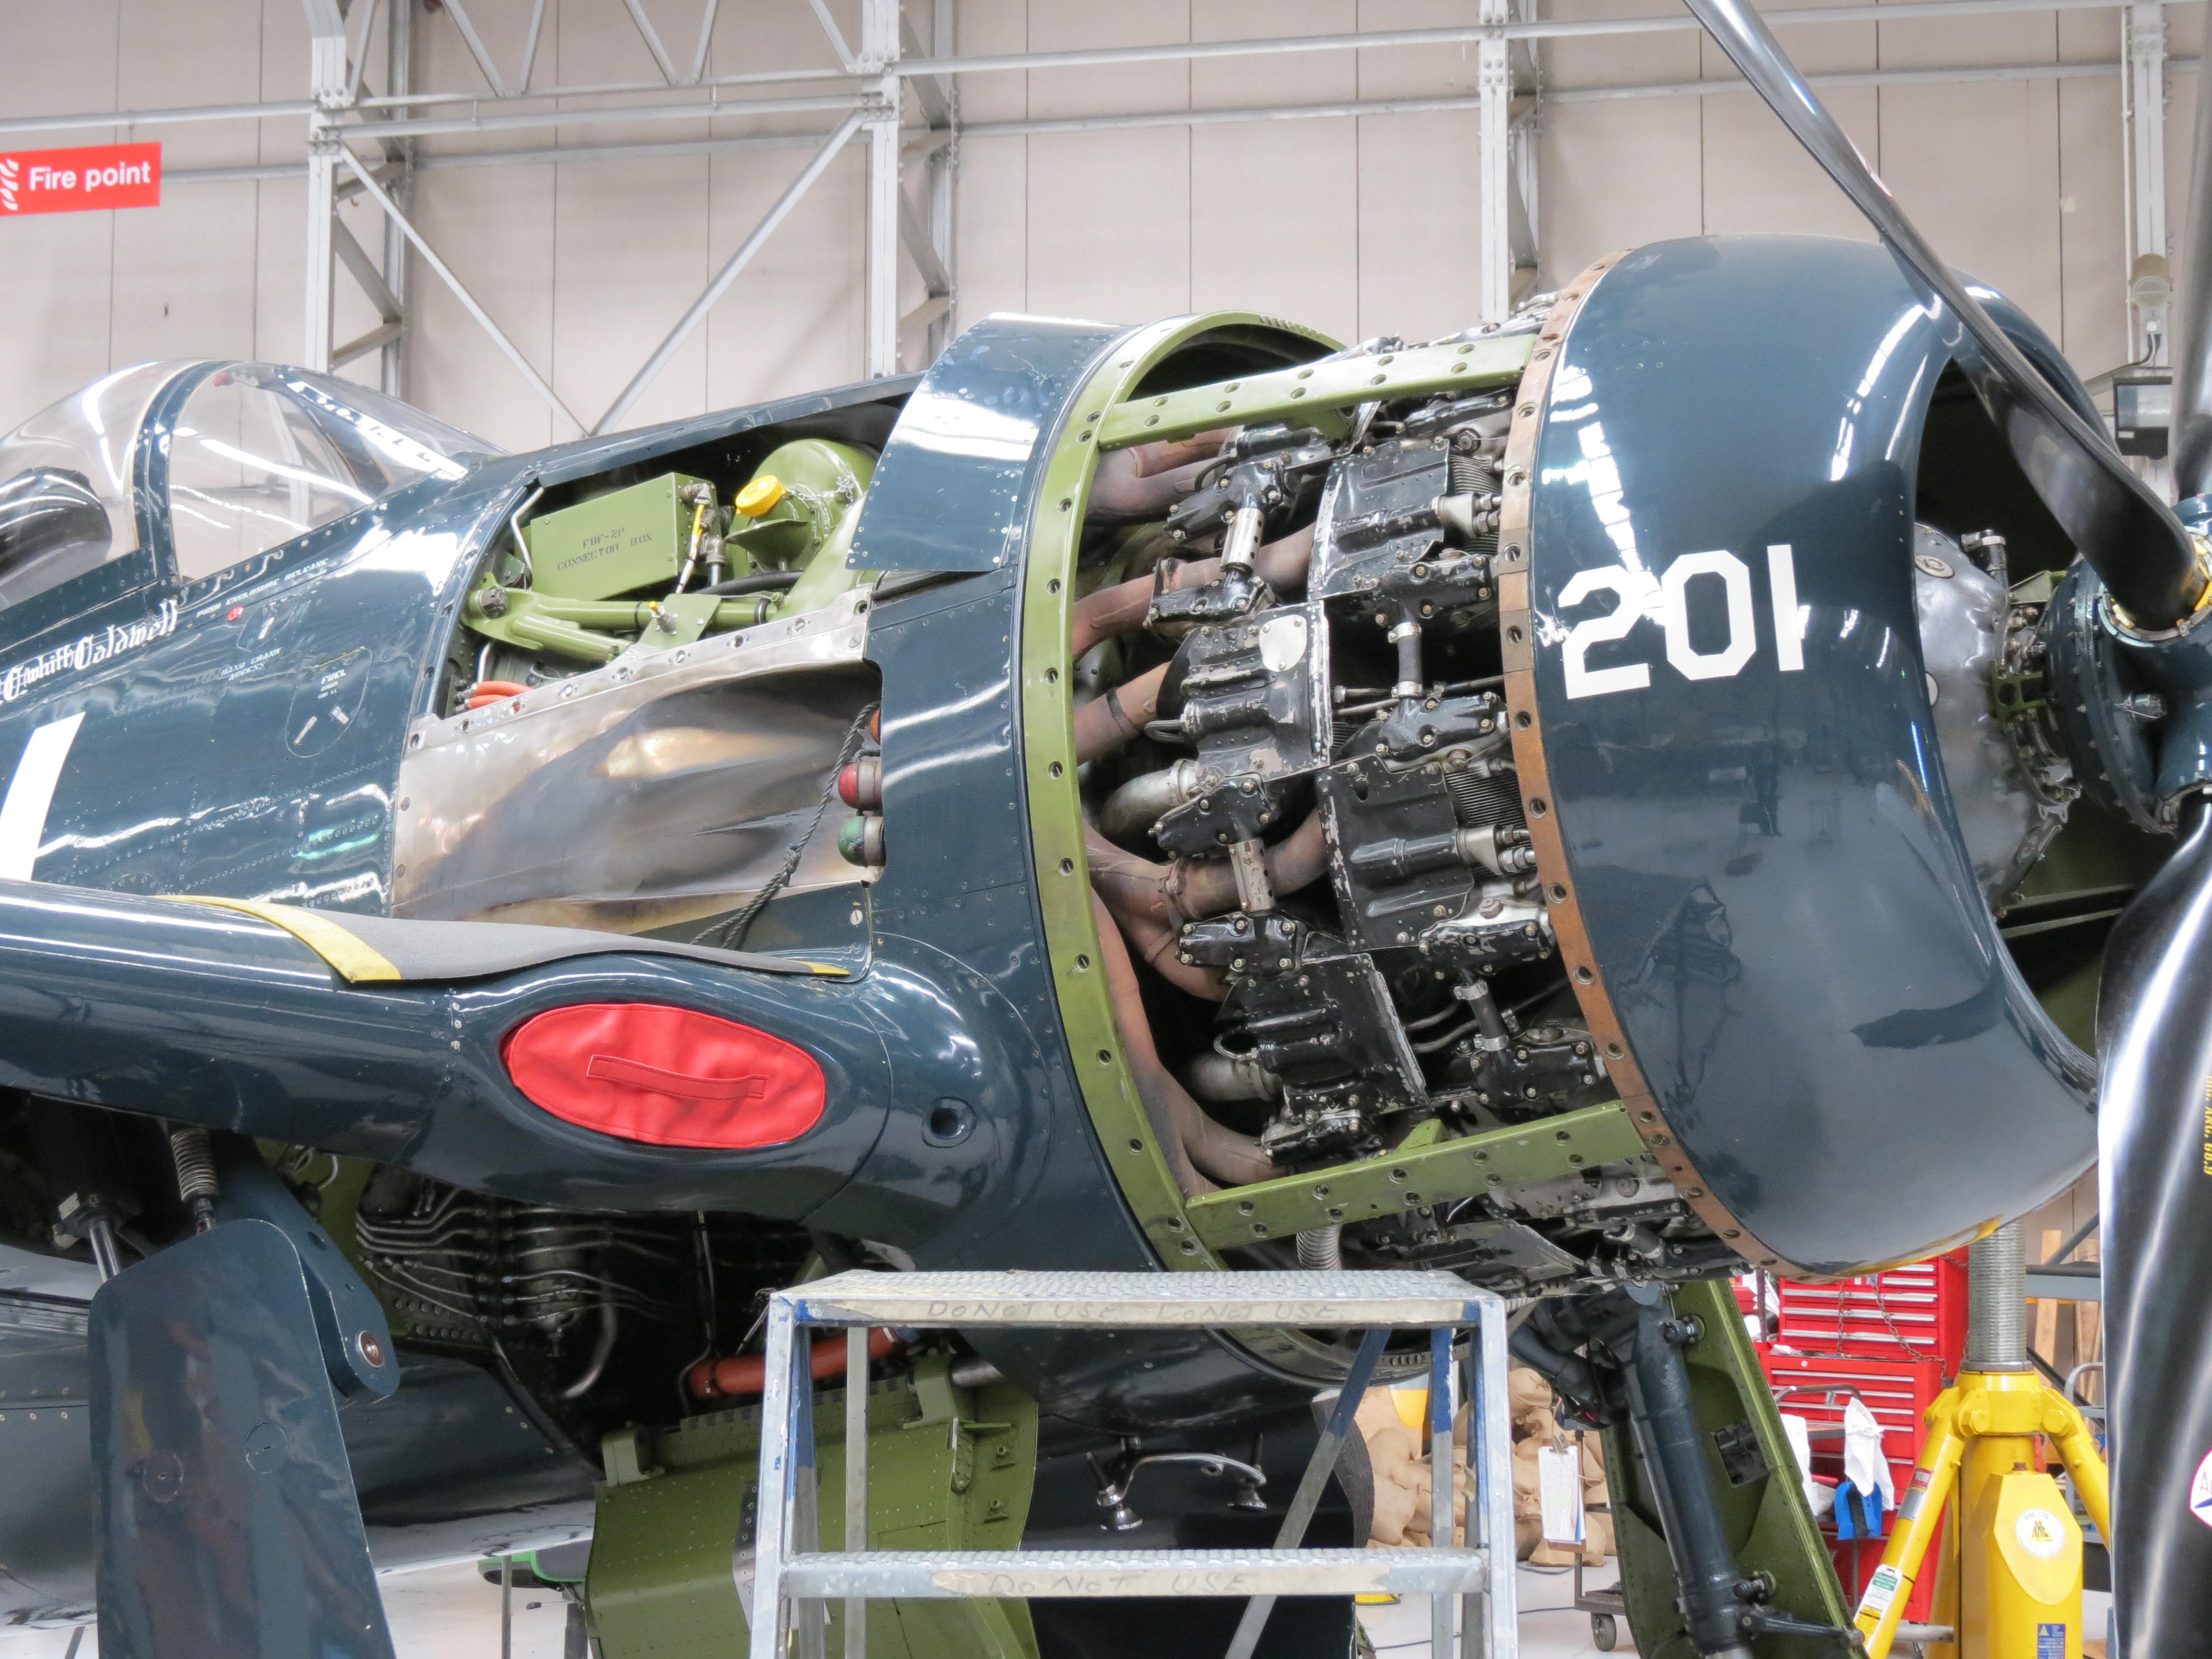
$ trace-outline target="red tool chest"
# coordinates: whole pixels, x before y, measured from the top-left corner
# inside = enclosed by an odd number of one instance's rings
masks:
[[[1883,1449],[1899,1497],[1908,1490],[1924,1431],[1924,1414],[1962,1363],[1966,1318],[1966,1279],[1964,1252],[1858,1279],[1824,1284],[1774,1281],[1778,1320],[1773,1339],[1755,1345],[1780,1410],[1805,1418],[1813,1429],[1813,1473],[1831,1481],[1841,1479],[1844,1407],[1854,1394],[1866,1404],[1883,1429]],[[1820,1522],[1841,1580],[1854,1605],[1883,1554],[1887,1540],[1838,1540],[1832,1516]],[[1929,1623],[1939,1540],[1908,1600],[1904,1619]]]
[[[1820,1284],[1775,1280],[1781,1321],[1772,1340],[1777,1346],[1800,1352],[1870,1360],[1937,1360],[1947,1376],[1954,1375],[1964,1358],[1968,1289],[1963,1251],[1954,1255],[1909,1265],[1859,1279]]]

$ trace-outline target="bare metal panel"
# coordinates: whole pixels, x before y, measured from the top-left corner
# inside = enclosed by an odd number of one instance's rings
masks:
[[[858,884],[872,878],[839,857],[835,839],[848,811],[825,795],[854,719],[875,697],[875,674],[863,664],[869,597],[854,591],[814,611],[654,655],[629,658],[469,714],[416,723],[400,774],[393,912],[402,916],[528,921],[633,933],[728,911],[744,903],[780,870],[796,836],[805,848],[786,893]]]

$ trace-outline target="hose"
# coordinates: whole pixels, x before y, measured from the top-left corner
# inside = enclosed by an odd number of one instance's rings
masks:
[[[479,679],[468,694],[467,708],[471,711],[511,698],[524,696],[530,688],[520,683],[496,680]]]
[[[761,1394],[764,1391],[766,1363],[764,1355],[743,1354],[698,1361],[687,1370],[684,1382],[693,1396],[704,1401]],[[815,1382],[844,1375],[848,1345],[841,1341],[818,1341],[812,1346],[809,1370]],[[902,1344],[890,1329],[878,1328],[870,1329],[867,1352],[871,1362],[884,1358]]]
[[[1145,1110],[1171,1170],[1187,1195],[1215,1189],[1216,1183],[1232,1186],[1267,1179],[1278,1171],[1255,1139],[1238,1133],[1210,1117],[1166,1069],[1158,1054],[1133,963],[1121,934],[1100,897],[1093,896],[1099,926],[1101,959],[1127,1062]]]
[[[720,580],[697,590],[701,593],[727,597],[768,592],[787,591],[795,586],[805,573],[802,569],[756,574]]]

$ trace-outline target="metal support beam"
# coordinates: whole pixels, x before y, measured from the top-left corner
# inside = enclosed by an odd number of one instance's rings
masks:
[[[1479,115],[1480,272],[1479,302],[1482,321],[1502,323],[1511,313],[1512,252],[1510,229],[1511,161],[1510,134],[1511,92],[1510,45],[1501,27],[1477,42],[1477,78]],[[1480,0],[1480,19],[1484,23],[1502,26],[1509,20],[1508,0]]]
[[[596,433],[612,428],[665,366],[678,348],[861,125],[865,112],[854,111],[823,141],[812,159],[743,242],[590,431]]]
[[[902,333],[910,330],[932,328],[944,319],[950,311],[951,301],[949,295],[937,295],[929,296],[899,320]]]
[[[2130,357],[2138,362],[2166,362],[2167,305],[2171,292],[2170,249],[2166,214],[2166,27],[2162,3],[2130,3],[2124,14],[2123,106],[2127,262]]]
[[[960,140],[1021,137],[1050,132],[1349,118],[1479,109],[1479,98],[1457,95],[1438,98],[1166,112],[963,125]],[[819,141],[811,133],[761,133],[670,141],[621,141],[601,144],[441,152],[418,155],[413,166],[419,172],[501,166],[651,159],[811,147]],[[2118,60],[1991,66],[1979,65],[1851,73],[1805,77],[1814,88],[1875,86],[1937,86],[1965,83],[2110,79],[2125,67]],[[1632,99],[1716,96],[1748,92],[1745,82],[1727,79],[1545,90],[1543,103],[1561,105]],[[164,183],[178,186],[295,178],[305,171],[302,163],[270,162],[173,170],[164,173]],[[908,153],[945,149],[951,135],[911,126],[902,132]],[[2176,56],[2164,60],[2167,74],[2197,74],[2198,58]],[[359,187],[343,180],[337,188],[342,196]],[[111,125],[125,118],[111,113],[103,118]]]
[[[1540,114],[1545,89],[1539,41],[1528,40],[1515,43],[1510,66],[1516,100],[1509,138],[1512,189],[1509,235],[1511,251],[1513,300],[1516,305],[1541,287],[1538,207],[1539,201]],[[1516,9],[1522,21],[1534,18],[1537,0],[1516,0]]]
[[[847,74],[859,73],[859,68],[854,55],[846,42],[824,0],[809,0],[809,3],[835,55],[842,71]]]
[[[1497,26],[1480,23],[1434,28],[1186,42],[953,58],[909,59],[900,65],[898,73],[909,76],[1093,67],[1108,64],[1350,50],[1405,49],[1480,44]],[[1862,3],[1773,10],[1768,20],[1773,27],[1848,23],[2116,8],[2128,0],[1905,0],[1899,4]],[[1506,38],[1516,40],[1696,30],[1702,27],[1694,16],[1685,12],[1636,17],[1517,21],[1505,25]]]
[[[957,329],[956,285],[957,188],[960,160],[960,84],[957,78],[947,76],[939,82],[925,76],[915,79],[917,88],[935,84],[943,86],[946,105],[945,142],[932,149],[925,159],[930,242],[946,277],[941,309],[927,320],[927,352],[933,362],[949,343]],[[933,0],[932,52],[941,58],[957,54],[957,0]]]
[[[912,87],[927,125],[935,130],[951,125],[951,89],[953,79],[947,76],[912,76]],[[930,56],[902,14],[898,21],[902,54],[912,57]]]
[[[673,62],[639,0],[623,0],[626,9],[653,58],[665,82],[672,86],[678,84],[678,76]]]
[[[387,217],[383,222],[381,276],[398,313],[393,337],[380,344],[380,386],[388,396],[405,396],[405,352],[410,319],[406,307],[409,291],[409,246],[400,228]],[[388,15],[386,49],[386,91],[402,95],[412,90],[415,5],[410,0],[398,0]],[[404,137],[386,143],[387,167],[398,172],[391,182],[392,194],[403,210],[412,210],[416,143]],[[538,0],[538,16],[542,18],[544,0]]]
[[[335,204],[333,187],[341,146],[331,130],[335,116],[343,106],[350,90],[347,33],[337,0],[301,0],[309,33],[309,89],[314,103],[307,120],[307,237],[304,255],[305,312],[301,363],[311,370],[325,371],[331,367],[334,295],[333,231]]]
[[[403,319],[404,307],[374,261],[347,228],[334,217],[330,234],[337,260],[344,265],[369,299],[382,324],[397,325]]]
[[[532,14],[526,39],[522,66],[516,88],[517,95],[529,96],[547,8],[547,0],[534,0]]]
[[[904,202],[901,179],[901,90],[896,69],[900,57],[899,0],[862,0],[860,68],[872,77],[868,85],[866,127],[869,150],[866,224],[866,375],[872,379],[899,373],[898,285],[901,211]]]
[[[499,72],[495,62],[470,17],[463,0],[446,0],[444,9],[453,19],[471,58],[495,94],[502,97],[514,96],[520,89],[509,87]]]
[[[841,94],[796,98],[698,101],[564,109],[550,106],[521,112],[356,122],[343,128],[348,136],[381,138],[602,125],[848,110],[853,103],[851,97]]]
[[[1313,52],[1404,49],[1479,42],[1498,25],[1475,25],[1443,28],[1242,40],[1170,43],[1146,46],[969,58],[946,55],[897,61],[890,71],[903,79],[1121,63]],[[2124,9],[2130,0],[1898,0],[1893,3],[1854,3],[1776,11],[1771,21],[1776,27]],[[313,105],[299,100],[245,104],[88,112],[0,118],[0,135],[55,130],[307,116]],[[1504,26],[1507,39],[1516,41],[1678,31],[1699,27],[1686,12],[1638,17],[1516,21]],[[702,83],[710,88],[796,80],[830,80],[860,73],[835,39],[843,67],[832,70],[780,70],[715,77]],[[557,87],[511,96],[532,100],[653,91],[654,86],[626,83]],[[404,100],[411,106],[459,102],[478,106],[511,101],[458,94],[423,94]],[[683,114],[743,115],[746,106],[684,106]],[[1461,106],[1425,100],[1395,100],[1382,109]],[[1867,84],[1872,82],[1814,76],[1813,84]],[[392,99],[362,99],[363,110],[392,106]],[[2060,65],[2066,73],[2112,66]],[[1960,72],[1945,72],[1937,78],[1969,79]],[[570,112],[557,119],[569,121],[587,112]]]
[[[397,320],[381,324],[355,339],[333,349],[330,367],[334,370],[373,351],[378,351],[398,340],[402,331],[402,325]]]
[[[381,6],[381,0],[358,0],[355,9],[360,19],[360,35],[358,44],[349,49],[349,70],[346,98],[349,104],[358,102],[368,61],[369,44]]]
[[[702,22],[692,66],[689,77],[689,83],[695,86],[704,81],[709,58],[711,44],[719,9],[719,0],[706,0],[702,11]]]
[[[399,228],[417,254],[446,284],[544,401],[580,436],[586,432],[582,424],[428,243],[358,159],[340,147],[339,157],[352,172],[364,191]]]
[[[927,294],[933,298],[950,294],[951,277],[939,258],[931,236],[902,189],[898,193],[896,210],[899,234],[906,251],[921,274]]]

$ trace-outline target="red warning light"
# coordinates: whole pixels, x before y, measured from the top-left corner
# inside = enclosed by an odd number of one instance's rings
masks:
[[[820,1065],[803,1049],[752,1027],[694,1011],[651,1003],[573,1005],[538,1014],[510,1031],[502,1046],[503,1062],[517,1088],[535,1104],[562,1120],[609,1135],[653,1145],[714,1149],[744,1149],[783,1144],[808,1132],[823,1115],[827,1091]]]

